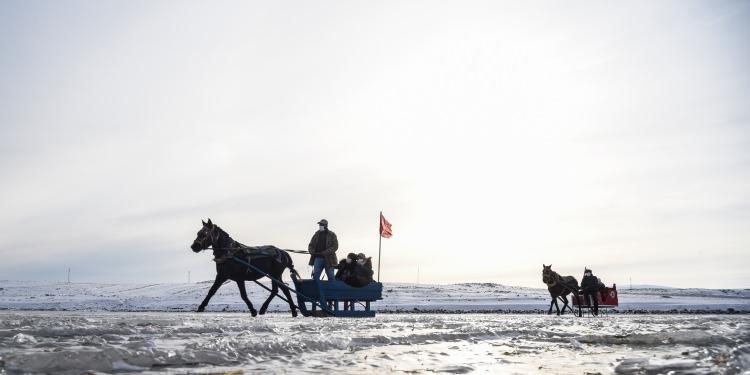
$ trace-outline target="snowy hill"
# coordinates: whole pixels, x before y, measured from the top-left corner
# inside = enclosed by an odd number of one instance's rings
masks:
[[[0,309],[19,310],[74,310],[99,311],[193,311],[204,297],[211,283],[207,282],[187,284],[123,284],[71,283],[28,281],[0,281]],[[508,286],[490,283],[471,283],[439,285],[388,283],[384,285],[383,300],[374,304],[374,308],[383,311],[476,311],[491,310],[532,311],[547,310],[550,300],[546,289]],[[689,310],[727,310],[750,311],[750,289],[720,289],[635,288],[619,290],[620,310],[648,310],[652,311]],[[246,307],[241,300],[235,283],[231,282],[223,286],[210,302],[207,311],[246,311]],[[251,282],[247,282],[249,297],[257,309],[269,293]],[[269,310],[285,311],[289,308],[281,299],[274,299]]]

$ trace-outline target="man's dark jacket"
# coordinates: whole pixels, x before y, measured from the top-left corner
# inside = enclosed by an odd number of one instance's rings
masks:
[[[592,275],[590,276],[584,276],[581,282],[581,288],[584,292],[585,293],[595,293],[599,288],[599,286],[600,282],[598,278]]]
[[[313,235],[308,247],[308,251],[311,255],[309,262],[309,265],[313,266],[316,256],[322,256],[325,260],[325,267],[333,267],[339,262],[335,253],[338,248],[338,243],[336,233],[326,229],[325,231],[318,231]],[[325,249],[318,253],[317,246],[318,240],[321,235],[326,235],[325,245]]]

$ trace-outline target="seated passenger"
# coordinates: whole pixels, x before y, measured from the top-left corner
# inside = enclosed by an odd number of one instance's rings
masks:
[[[354,270],[356,262],[356,255],[353,253],[349,253],[345,259],[343,259],[339,262],[335,276],[336,279],[346,282],[351,276]]]
[[[373,281],[373,274],[371,258],[367,257],[362,253],[356,255],[353,253],[349,253],[346,258],[340,261],[337,267],[338,269],[336,273],[335,278],[351,286],[357,287],[361,287],[368,284]]]
[[[370,270],[372,270],[372,266],[371,257],[366,257],[364,253],[359,253],[357,256],[357,263],[365,267]]]
[[[373,281],[373,274],[371,258],[367,257],[362,253],[357,254],[356,266],[354,269],[353,276],[348,283],[353,286],[360,287],[368,284]]]

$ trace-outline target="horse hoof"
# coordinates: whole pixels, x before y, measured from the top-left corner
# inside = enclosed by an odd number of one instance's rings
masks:
[[[296,310],[295,312],[293,309],[292,314],[293,317],[297,317],[298,314]]]
[[[199,313],[201,312],[204,312],[204,308],[199,308],[195,311]]]
[[[256,317],[258,314],[258,312],[257,311],[253,309],[252,311],[251,309],[251,315],[252,317]]]

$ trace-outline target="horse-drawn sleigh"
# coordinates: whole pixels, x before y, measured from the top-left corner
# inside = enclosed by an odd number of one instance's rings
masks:
[[[564,315],[566,307],[573,315],[580,317],[584,315],[584,310],[592,314],[590,315],[598,315],[599,309],[606,310],[619,307],[619,299],[615,283],[611,288],[607,287],[591,274],[590,270],[586,269],[584,278],[580,287],[576,278],[572,276],[562,276],[551,269],[551,265],[543,265],[542,280],[547,286],[552,299],[550,303],[548,314],[551,314],[553,306],[557,309],[557,315]],[[571,294],[572,305],[569,306],[567,296]],[[562,309],[559,308],[558,301],[564,302]]]
[[[579,307],[579,316],[587,311],[593,314],[595,308],[600,311],[606,311],[619,307],[619,298],[615,283],[612,287],[606,287],[606,286],[593,295],[579,295],[578,298],[572,298],[572,303],[573,307]],[[593,298],[597,299],[596,304],[594,303]]]
[[[375,317],[375,311],[371,309],[371,302],[382,299],[382,284],[374,281],[360,287],[351,286],[339,280],[302,279],[295,269],[289,252],[297,252],[290,250],[284,250],[271,246],[250,247],[233,240],[228,234],[209,219],[198,232],[191,249],[196,252],[212,249],[216,264],[217,274],[213,284],[197,311],[203,311],[211,298],[223,283],[231,280],[237,283],[241,296],[253,316],[265,314],[270,302],[274,297],[278,297],[288,303],[293,316],[297,316],[297,309],[305,316],[366,317]],[[245,280],[252,281],[272,293],[257,312],[246,295]],[[293,287],[283,282],[281,277],[285,269],[289,269]],[[271,289],[257,281],[266,276],[271,280]],[[284,293],[283,297],[278,295],[279,288]],[[291,294],[296,294],[296,305]],[[358,303],[362,309],[355,308]]]

